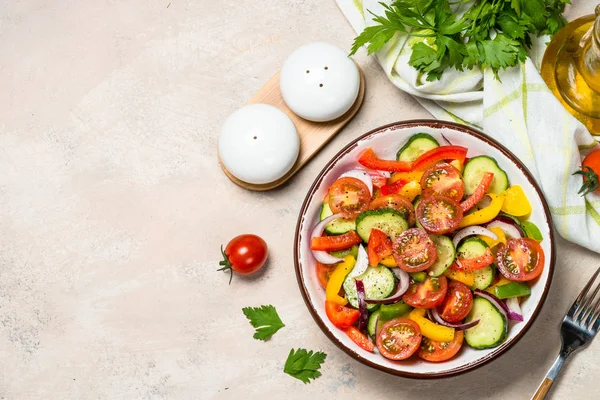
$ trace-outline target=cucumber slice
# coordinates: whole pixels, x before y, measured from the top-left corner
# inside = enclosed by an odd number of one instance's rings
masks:
[[[404,231],[408,229],[408,223],[397,210],[387,209],[371,210],[363,212],[356,218],[356,230],[360,237],[367,243],[369,239],[371,230],[374,228],[378,229],[382,231],[393,240]]]
[[[476,237],[470,237],[463,241],[458,247],[457,252],[458,252],[457,257],[465,259],[478,258],[485,254],[486,250],[488,246],[484,241]]]
[[[320,220],[322,220],[334,214],[333,213],[331,210],[328,202],[323,202],[322,205],[320,215]]]
[[[510,186],[506,172],[499,167],[495,159],[487,156],[477,156],[472,158],[466,163],[463,174],[463,178],[465,185],[465,195],[471,195],[480,183],[485,172],[491,172],[495,174],[488,192],[492,193],[499,194],[506,190]]]
[[[396,282],[394,274],[387,268],[383,266],[377,267],[368,267],[365,273],[356,277],[347,277],[342,285],[349,303],[354,307],[358,309],[358,300],[355,280],[358,279],[362,280],[365,290],[365,295],[367,299],[383,299],[389,296],[395,288]],[[373,310],[378,307],[378,304],[367,304],[367,310]]]
[[[437,277],[441,276],[454,262],[456,255],[456,250],[451,239],[449,237],[442,235],[429,235],[435,245],[437,250],[437,258],[435,263],[429,268],[428,273],[430,276]]]
[[[356,229],[356,224],[355,220],[336,219],[325,226],[324,230],[327,234],[332,235],[340,235]],[[328,203],[324,202],[322,205],[320,216],[320,220],[322,220],[333,214]]]
[[[375,310],[369,317],[367,326],[367,330],[370,336],[374,338],[376,334],[376,330],[380,317],[380,310]]]
[[[508,324],[506,319],[502,313],[487,299],[480,297],[475,297],[472,308],[465,321],[467,323],[480,318],[479,323],[472,328],[465,330],[465,340],[469,346],[478,349],[483,349],[495,347],[504,341],[507,334]]]
[[[426,152],[434,148],[439,147],[437,140],[430,135],[426,133],[417,133],[409,138],[408,142],[397,152],[397,160],[402,161],[412,162],[415,160],[421,155]]]
[[[477,289],[484,290],[490,286],[493,282],[495,277],[495,268],[491,265],[484,268],[477,270],[473,271],[474,280],[473,289]]]

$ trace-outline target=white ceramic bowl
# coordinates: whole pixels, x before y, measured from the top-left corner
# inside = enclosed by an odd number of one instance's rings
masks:
[[[539,312],[549,289],[555,261],[554,241],[549,210],[539,187],[525,166],[509,151],[497,142],[485,135],[465,126],[434,120],[418,120],[395,123],[376,129],[356,139],[338,153],[323,169],[311,187],[301,209],[297,227],[294,251],[297,277],[301,292],[307,305],[315,320],[326,335],[339,347],[351,356],[364,364],[392,374],[416,378],[434,378],[450,376],[473,369],[499,356],[520,339],[531,325]],[[538,226],[544,238],[541,244],[545,253],[545,265],[541,276],[532,288],[532,293],[522,304],[524,322],[510,323],[507,339],[499,347],[483,350],[477,350],[464,346],[456,357],[443,363],[430,363],[414,357],[406,361],[391,361],[378,354],[369,353],[361,349],[329,321],[325,312],[325,292],[318,283],[315,268],[315,261],[311,254],[309,246],[311,230],[317,222],[322,201],[331,184],[344,172],[359,165],[356,160],[365,149],[371,146],[379,157],[394,159],[397,151],[410,136],[419,132],[429,133],[443,144],[442,133],[452,144],[465,146],[469,149],[468,156],[487,155],[495,158],[508,175],[511,184],[521,186],[531,203],[533,210],[529,219]]]

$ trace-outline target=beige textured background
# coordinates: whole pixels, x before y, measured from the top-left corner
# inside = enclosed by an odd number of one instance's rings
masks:
[[[331,0],[195,0],[22,0],[1,3],[0,24],[0,399],[325,399],[329,398],[426,399],[525,399],[532,393],[559,348],[558,320],[598,263],[598,256],[559,239],[557,270],[547,304],[531,331],[507,355],[477,371],[449,380],[418,382],[386,375],[356,363],[329,342],[312,320],[299,294],[293,269],[292,246],[297,213],[308,186],[327,160],[352,138],[379,125],[398,120],[429,116],[416,102],[388,83],[376,63],[362,53],[357,59],[367,76],[367,101],[354,121],[285,187],[268,193],[250,193],[231,184],[218,168],[215,151],[222,120],[256,91],[281,65],[288,54],[303,43],[322,39],[348,49],[354,33]],[[220,244],[245,231],[262,235],[270,245],[270,261],[264,273],[253,279],[235,278],[230,287],[225,274],[216,272]],[[572,359],[557,386],[553,398],[588,399],[600,376],[599,341]],[[303,347],[328,353],[322,377],[308,386],[282,373],[283,364],[291,347]],[[255,340],[241,307],[274,304],[287,326],[266,344]],[[570,17],[591,12],[594,1],[580,2]]]

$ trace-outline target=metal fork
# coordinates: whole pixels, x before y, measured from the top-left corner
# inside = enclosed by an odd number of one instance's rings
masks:
[[[600,327],[600,296],[596,297],[600,291],[600,278],[594,287],[592,293],[588,294],[600,272],[600,267],[593,275],[581,292],[563,319],[561,326],[561,349],[559,354],[546,376],[531,399],[532,400],[541,400],[545,398],[567,357],[574,351],[589,345],[597,333]]]

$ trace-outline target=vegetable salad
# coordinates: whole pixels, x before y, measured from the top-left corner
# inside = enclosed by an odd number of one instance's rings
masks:
[[[316,262],[316,275],[326,294],[325,311],[332,324],[341,329],[363,350],[378,353],[391,360],[403,360],[413,356],[432,362],[440,362],[453,358],[464,345],[477,349],[494,348],[504,342],[512,322],[524,321],[519,303],[531,293],[530,287],[543,270],[545,261],[540,230],[527,218],[533,209],[521,187],[510,183],[509,177],[494,158],[487,156],[467,157],[468,149],[461,146],[441,145],[431,135],[420,133],[412,136],[398,152],[395,160],[380,159],[371,148],[363,152],[357,160],[361,167],[342,174],[331,186],[323,202],[319,223],[313,229],[310,246]]]

